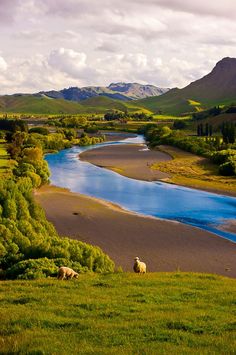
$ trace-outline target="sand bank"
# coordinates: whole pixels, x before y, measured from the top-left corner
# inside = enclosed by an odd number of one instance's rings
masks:
[[[103,201],[78,194],[72,193],[67,190],[49,186],[41,189],[35,195],[36,199],[45,210],[48,220],[54,224],[59,234],[84,241],[100,247],[114,260],[117,266],[121,266],[126,271],[132,271],[133,259],[136,255],[146,261],[149,271],[176,271],[174,270],[201,272],[215,273],[232,277],[236,277],[236,244],[202,230],[176,222],[172,222],[141,216],[127,212],[116,206]]]
[[[145,144],[137,144],[127,145],[122,145],[108,146],[94,149],[81,153],[79,157],[82,160],[88,161],[98,166],[104,167],[119,173],[125,176],[136,179],[148,181],[160,180],[168,178],[169,175],[160,171],[151,169],[151,165],[155,163],[169,160],[173,159],[169,155],[160,151],[156,150],[148,150]]]

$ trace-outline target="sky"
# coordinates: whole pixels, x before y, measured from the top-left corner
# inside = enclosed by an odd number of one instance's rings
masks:
[[[151,84],[161,87],[182,87],[210,72],[216,63],[224,57],[236,57],[236,0],[119,0],[0,0],[0,94],[7,94],[23,92],[28,93],[54,89],[58,90],[66,87],[95,85],[106,86],[113,82],[138,82],[142,84]]]

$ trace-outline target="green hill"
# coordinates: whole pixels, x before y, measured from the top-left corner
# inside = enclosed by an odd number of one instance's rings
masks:
[[[73,114],[80,113],[83,109],[80,104],[60,99],[53,99],[47,98],[43,96],[21,95],[14,95],[10,96],[0,96],[0,111],[8,113],[18,113],[41,114],[57,114],[64,113]]]
[[[141,107],[135,103],[125,102],[118,100],[111,99],[107,97],[100,96],[85,100],[79,103],[62,99],[55,99],[46,97],[43,95],[9,95],[5,96],[0,96],[0,112],[9,113],[41,114],[68,114],[91,113],[104,113],[108,110],[114,109],[126,112],[126,111],[131,112],[143,110],[145,112],[149,113],[151,112]]]
[[[185,113],[194,112],[217,105],[226,105],[236,101],[236,58],[225,58],[216,64],[211,73],[181,89],[173,89],[168,92],[167,93],[157,97],[153,97],[137,101],[135,102],[157,113],[161,111],[164,114],[180,115]]]
[[[119,100],[112,99],[104,96],[96,96],[98,97],[93,97],[83,101],[79,103],[85,108],[86,112],[90,112],[103,113],[107,111],[108,110],[117,110],[125,112],[130,112],[143,111],[146,113],[152,113],[148,110],[144,108],[140,105],[136,104],[136,101],[126,101],[126,102]]]
[[[236,287],[235,280],[213,275],[184,273],[151,273],[144,275],[124,273],[102,275],[96,274],[86,274],[80,275],[78,280],[64,281],[59,281],[55,279],[48,279],[36,281],[0,281],[0,313],[1,317],[0,338],[0,353],[5,354],[76,354],[80,353],[95,354],[234,354],[236,348],[235,297]]]

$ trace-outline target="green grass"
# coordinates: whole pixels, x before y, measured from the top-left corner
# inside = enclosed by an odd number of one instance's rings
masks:
[[[218,170],[218,166],[214,164],[207,159],[184,151],[178,148],[173,147],[169,146],[159,146],[160,150],[167,153],[172,156],[173,160],[168,161],[164,162],[160,162],[152,165],[152,168],[165,172],[171,176],[165,180],[172,183],[185,186],[208,190],[216,191],[220,192],[235,193],[236,189],[236,178],[232,176],[225,176],[219,175]]]
[[[8,113],[12,113],[37,114],[43,114],[47,115],[54,114],[82,114],[80,113],[89,114],[100,114],[112,109],[131,112],[138,112],[142,111],[146,113],[152,113],[147,109],[135,103],[137,102],[125,102],[120,100],[116,100],[106,97],[100,96],[89,99],[79,102],[70,101],[61,99],[50,99],[44,96],[20,95],[14,95],[10,96],[0,96],[0,112]]]
[[[163,115],[159,114],[155,114],[157,115],[153,115],[153,119],[159,121],[171,121],[184,120],[188,120],[192,117],[190,115],[182,116],[184,117],[180,116],[167,115],[161,114]]]
[[[5,354],[76,354],[81,353],[94,354],[235,354],[236,345],[235,338],[236,324],[235,320],[236,312],[236,303],[235,299],[236,287],[235,280],[213,275],[181,273],[152,273],[145,275],[138,275],[126,273],[102,275],[80,275],[79,280],[65,281],[59,281],[55,279],[49,279],[38,281],[4,281],[0,283],[0,314],[1,318],[0,337],[0,353]]]
[[[202,93],[199,89],[199,93],[197,94],[187,87],[183,89],[173,89],[168,92],[164,94],[159,96],[151,97],[136,101],[136,105],[137,104],[150,110],[155,113],[161,112],[164,115],[172,115],[176,116],[181,115],[186,115],[193,112],[199,111],[199,109],[203,110],[209,108],[220,105],[221,106],[230,105],[231,103],[236,101],[236,94],[234,98],[229,98],[215,99],[211,97],[209,92]]]

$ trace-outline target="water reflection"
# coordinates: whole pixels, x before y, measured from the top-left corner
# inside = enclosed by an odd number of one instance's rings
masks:
[[[78,160],[78,154],[82,151],[94,148],[94,147],[74,147],[70,149],[61,151],[59,153],[47,155],[46,158],[49,164],[51,172],[51,182],[55,185],[68,188],[72,191],[107,200],[120,205],[126,209],[147,215],[178,221],[205,229],[236,242],[236,235],[231,233],[221,231],[216,227],[224,221],[235,219],[236,213],[236,198],[219,195],[168,184],[160,182],[145,182],[127,178],[108,170],[94,166],[92,164]],[[130,143],[143,143],[143,138],[139,136],[119,143],[119,144]],[[116,142],[102,144],[102,146],[106,145],[117,144]]]

